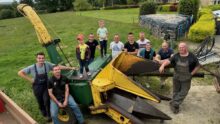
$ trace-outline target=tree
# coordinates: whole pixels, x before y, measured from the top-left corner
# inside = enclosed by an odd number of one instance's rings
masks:
[[[86,10],[91,9],[91,4],[87,2],[89,1],[85,0],[75,0],[74,4],[73,2],[74,5],[74,9],[78,11]]]
[[[33,6],[34,4],[32,0],[20,0],[20,3],[27,4],[30,6]]]

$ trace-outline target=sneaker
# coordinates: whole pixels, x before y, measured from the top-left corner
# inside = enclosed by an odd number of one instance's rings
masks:
[[[179,112],[179,107],[174,107],[174,111],[173,112],[174,114],[178,114]]]
[[[81,74],[78,76],[81,78],[83,78],[83,75]]]
[[[87,75],[90,76],[92,74],[89,72],[87,72]]]
[[[145,86],[148,88],[150,88],[150,84],[149,83],[145,83]]]

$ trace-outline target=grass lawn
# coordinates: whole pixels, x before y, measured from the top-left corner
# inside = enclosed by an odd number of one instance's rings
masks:
[[[12,19],[0,20],[0,77],[0,89],[5,91],[7,95],[8,95],[20,106],[36,120],[39,124],[45,123],[43,118],[40,113],[35,99],[32,93],[31,84],[17,76],[17,71],[35,62],[35,58],[34,54],[39,51],[46,51],[39,43],[33,27],[30,23],[26,18],[21,17],[21,18]],[[130,9],[128,10],[119,10],[114,14],[113,10],[100,11],[82,12],[81,14],[73,12],[66,12],[40,15],[43,21],[47,23],[48,29],[53,37],[60,37],[62,41],[62,46],[64,47],[64,51],[71,59],[75,60],[75,47],[77,43],[75,36],[79,33],[83,33],[87,35],[90,33],[95,33],[98,27],[97,23],[99,19],[106,19],[106,26],[109,31],[109,41],[111,41],[114,34],[119,33],[123,42],[126,42],[127,32],[134,32],[136,39],[138,38],[138,33],[142,31],[147,32],[147,38],[150,39],[155,47],[158,48],[161,41],[152,36],[149,35],[149,31],[145,29],[139,27],[137,23],[133,23],[130,19],[137,16],[137,9]],[[118,12],[125,14],[122,17]],[[109,15],[110,12],[113,15]],[[82,16],[85,14],[88,16]]]

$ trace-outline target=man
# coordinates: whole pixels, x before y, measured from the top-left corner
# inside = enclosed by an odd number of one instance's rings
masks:
[[[173,49],[169,48],[169,46],[168,42],[164,41],[162,44],[161,48],[158,52],[155,59],[156,60],[161,64],[162,64],[164,60],[168,59],[173,56],[174,52],[173,53]],[[163,89],[165,85],[165,80],[168,78],[166,77],[161,77],[160,79],[161,85],[161,89]],[[169,69],[164,70],[168,72],[169,72]]]
[[[139,40],[135,41],[138,43],[139,47],[138,57],[140,55],[140,51],[145,48],[145,47],[147,43],[151,43],[150,42],[149,40],[145,38],[145,33],[144,32],[140,32],[139,35]]]
[[[138,50],[140,51],[139,54],[140,52],[140,57],[142,57],[146,59],[153,60],[154,60],[156,55],[155,51],[151,48],[151,44],[149,42],[147,43],[146,44],[146,45],[144,49]]]
[[[50,103],[51,116],[53,120],[54,124],[59,124],[58,117],[57,119],[58,113],[58,108],[64,108],[68,106],[72,109],[77,119],[79,124],[81,124],[85,123],[84,120],[83,116],[79,108],[73,98],[69,93],[69,81],[65,76],[61,75],[61,71],[59,66],[55,65],[53,68],[52,73],[53,74],[51,78],[49,79],[48,84],[48,90],[50,98],[51,98]]]
[[[47,85],[48,75],[49,71],[51,71],[54,64],[53,64],[49,62],[45,61],[45,54],[42,52],[40,52],[36,54],[36,59],[37,63],[29,66],[19,71],[18,74],[21,77],[25,79],[31,83],[33,88],[33,92],[37,100],[39,107],[40,110],[42,114],[47,120],[48,122],[51,121],[50,115],[49,104],[49,98],[47,90]],[[70,67],[60,66],[63,69],[76,69]],[[32,76],[27,76],[30,74]]]
[[[127,54],[137,55],[139,47],[138,44],[134,41],[134,37],[132,32],[131,31],[128,35],[128,42],[125,43],[124,48],[125,52],[129,53]]]
[[[171,102],[170,103],[172,111],[176,114],[179,112],[179,107],[188,93],[189,90],[191,86],[191,81],[192,77],[198,70],[200,66],[199,62],[195,55],[194,55],[190,52],[188,50],[187,46],[185,42],[181,42],[178,46],[178,50],[179,52],[174,55],[168,60],[168,59],[163,62],[159,69],[160,73],[163,73],[164,69],[164,67],[170,64],[174,67],[173,86],[173,98]]]
[[[89,34],[89,39],[86,43],[89,47],[90,51],[90,55],[89,64],[92,63],[95,57],[95,54],[96,48],[100,48],[98,42],[94,37],[94,34],[90,33],[92,34]]]
[[[115,34],[114,37],[114,42],[113,40],[110,44],[110,48],[112,51],[112,58],[114,58],[119,54],[121,53],[124,48],[124,44],[120,41],[120,38],[118,34]]]

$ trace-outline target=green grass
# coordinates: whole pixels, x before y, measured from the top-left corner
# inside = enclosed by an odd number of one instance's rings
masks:
[[[27,19],[22,17],[14,19],[0,20],[0,80],[0,89],[4,90],[9,97],[11,98],[28,113],[40,124],[45,123],[45,122],[38,109],[36,101],[32,93],[31,84],[17,76],[17,72],[21,69],[35,62],[35,58],[34,54],[39,51],[46,51],[39,43],[33,27]],[[134,32],[136,39],[138,38],[138,33],[142,31],[146,32],[148,40],[149,38],[157,49],[162,42],[151,35],[147,29],[140,28],[137,23],[133,23],[133,20],[128,20],[136,16],[138,10],[132,9],[127,10],[129,11],[123,10],[120,11],[125,15],[118,14],[119,10],[116,12],[107,10],[98,12],[99,11],[82,12],[81,14],[73,12],[68,12],[49,14],[40,15],[41,19],[48,24],[47,26],[50,33],[54,38],[57,37],[61,38],[62,42],[61,45],[64,46],[64,51],[67,55],[67,56],[73,60],[75,60],[75,47],[77,43],[76,38],[77,33],[84,33],[86,36],[90,33],[96,33],[98,26],[98,20],[103,18],[106,22],[106,26],[109,31],[109,41],[111,41],[114,34],[119,33],[123,42],[126,42],[127,32]],[[112,15],[108,14],[112,13]]]

